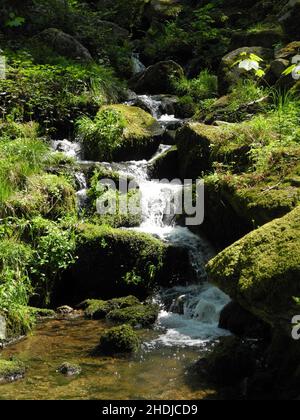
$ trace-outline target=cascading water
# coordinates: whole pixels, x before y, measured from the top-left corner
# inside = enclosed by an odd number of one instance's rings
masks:
[[[229,301],[228,296],[208,283],[205,268],[206,263],[214,256],[214,250],[206,239],[194,234],[186,227],[176,225],[175,219],[182,194],[183,185],[179,183],[165,183],[148,178],[149,169],[157,157],[166,152],[171,146],[162,145],[150,161],[145,160],[116,163],[101,162],[102,166],[134,179],[139,186],[141,195],[142,224],[134,230],[154,235],[167,243],[187,249],[190,257],[190,261],[197,278],[197,284],[191,284],[191,279],[186,278],[186,284],[161,291],[155,299],[162,307],[156,327],[161,333],[158,339],[147,344],[150,347],[158,345],[173,346],[205,346],[207,342],[224,335],[228,335],[228,332],[218,328],[219,316],[222,309]],[[142,95],[137,97],[149,109],[151,113],[160,123],[163,128],[167,128],[171,124],[177,124],[182,121],[173,116],[163,114],[161,101],[156,97]],[[81,153],[80,144],[65,140],[52,143],[54,149],[63,152],[69,156],[77,158],[79,163],[83,165],[93,164],[89,162],[80,161]],[[84,174],[80,172],[76,174],[80,188],[77,193],[79,208],[84,208],[86,201],[87,185]]]
[[[134,230],[155,235],[165,242],[185,248],[189,251],[190,261],[197,276],[198,284],[191,285],[188,277],[186,281],[187,285],[161,291],[156,299],[163,307],[158,319],[157,328],[162,330],[160,337],[147,345],[151,346],[159,343],[168,346],[204,346],[209,341],[228,334],[228,332],[218,328],[219,316],[222,309],[229,302],[229,298],[217,288],[207,283],[207,276],[204,265],[214,256],[214,250],[206,240],[192,233],[187,227],[177,226],[174,220],[177,213],[177,204],[182,192],[182,185],[178,184],[162,183],[158,181],[147,179],[147,172],[137,180],[141,193],[142,225]],[[146,169],[143,161],[140,168]],[[162,152],[166,151],[166,147],[162,146]],[[134,165],[139,166],[138,161]]]

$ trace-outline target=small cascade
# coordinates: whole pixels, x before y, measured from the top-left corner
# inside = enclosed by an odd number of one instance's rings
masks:
[[[136,75],[142,72],[146,69],[146,66],[142,63],[140,59],[140,55],[137,53],[133,53],[132,56],[131,61],[132,59],[132,71],[133,75]]]
[[[77,142],[72,142],[68,140],[64,139],[65,140],[55,140],[51,141],[51,146],[53,149],[55,151],[64,153],[67,156],[74,159],[79,160],[81,159],[82,150],[81,149],[81,144]]]
[[[76,171],[75,176],[78,186],[78,190],[76,194],[77,198],[78,206],[80,210],[84,209],[86,206],[88,199],[87,193],[88,189],[87,182],[85,175],[83,172],[77,172]]]

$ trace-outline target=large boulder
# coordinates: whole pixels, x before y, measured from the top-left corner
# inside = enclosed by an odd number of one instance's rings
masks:
[[[144,298],[159,285],[167,285],[182,281],[189,270],[189,256],[187,251],[168,245],[149,235],[127,230],[115,229],[101,225],[81,224],[77,229],[77,245],[76,249],[77,261],[62,276],[54,288],[53,303],[57,305],[64,303],[77,304],[86,299],[108,299],[119,296],[135,295]]]
[[[72,36],[58,29],[54,28],[50,28],[45,30],[36,36],[37,40],[43,43],[55,51],[57,54],[68,57],[72,59],[77,60],[81,62],[90,62],[93,60],[91,55],[87,49],[77,40]]]
[[[176,94],[176,87],[174,81],[178,80],[184,76],[184,72],[181,66],[175,62],[170,60],[171,61],[162,61],[155,64],[149,67],[142,73],[138,75],[130,81],[130,86],[135,92],[143,94]]]
[[[294,38],[298,38],[299,36],[299,31],[300,9],[300,0],[289,0],[289,1],[286,6],[285,6],[281,12],[279,17],[279,21],[282,25],[285,31],[292,39]]]
[[[240,69],[238,65],[234,64],[241,58],[241,54],[244,53],[250,54],[252,53],[260,57],[267,63],[274,58],[274,54],[272,49],[264,48],[260,46],[254,46],[250,47],[246,46],[245,47],[239,48],[229,53],[222,58],[218,74],[219,88],[220,94],[225,94],[232,90],[235,85],[242,79],[249,78],[253,78],[255,73],[253,72],[248,72],[244,69]]]
[[[299,311],[299,305],[294,301],[294,297],[300,296],[300,255],[299,251],[300,241],[300,207],[297,208],[281,219],[277,219],[252,232],[216,256],[207,266],[208,274],[212,282],[219,287],[247,310],[275,328],[285,330],[287,334],[291,335],[291,320]]]

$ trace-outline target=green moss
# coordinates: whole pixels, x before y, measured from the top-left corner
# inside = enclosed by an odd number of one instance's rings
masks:
[[[122,309],[133,306],[138,305],[140,302],[136,297],[132,296],[127,296],[129,297],[117,298],[106,301],[93,299],[84,301],[81,305],[85,310],[85,315],[87,318],[98,319],[103,319],[110,312],[116,309]]]
[[[298,281],[300,265],[299,249],[300,241],[300,207],[297,208],[281,219],[277,219],[249,234],[222,252],[208,264],[208,273],[213,283],[217,285],[248,310],[273,326],[284,325],[290,333],[290,322],[297,309],[293,296],[300,296],[300,290]]]
[[[159,142],[159,137],[162,133],[162,131],[159,124],[151,115],[140,108],[136,107],[119,104],[115,105],[104,106],[102,109],[116,110],[122,115],[126,122],[126,125],[123,133],[121,145],[119,149],[114,156],[114,160],[137,160],[145,158],[146,159],[151,157],[157,149]]]
[[[159,310],[159,305],[145,304],[144,305],[138,304],[140,305],[131,306],[127,308],[116,309],[109,312],[106,319],[112,322],[123,324],[124,323],[134,326],[151,327],[156,321],[158,316]]]
[[[148,235],[126,230],[113,229],[104,225],[81,224],[77,226],[76,239],[76,254],[78,258],[75,264],[64,275],[62,281],[58,282],[56,290],[60,301],[70,301],[76,303],[87,298],[96,298],[100,296],[106,298],[131,294],[141,296],[147,294],[159,283],[162,276],[168,247],[162,242]]]
[[[43,308],[29,307],[30,312],[37,318],[53,318],[56,316],[56,312],[54,310]]]
[[[0,360],[0,383],[5,382],[10,382],[23,378],[25,373],[25,369],[24,364],[20,362],[15,360]]]
[[[137,351],[139,347],[139,340],[137,335],[132,328],[128,325],[124,325],[112,328],[101,336],[99,345],[96,351],[102,353],[109,355],[119,354],[126,353],[133,353]]]

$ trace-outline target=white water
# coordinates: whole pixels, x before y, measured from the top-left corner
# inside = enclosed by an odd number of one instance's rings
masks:
[[[132,69],[133,75],[139,74],[139,73],[143,72],[146,68],[146,66],[141,62],[140,57],[138,53],[133,53],[132,56]]]
[[[218,328],[220,312],[230,300],[223,292],[208,283],[205,268],[206,263],[214,256],[214,250],[207,240],[194,234],[186,227],[176,225],[175,218],[179,203],[177,199],[182,190],[182,185],[178,184],[161,183],[156,180],[149,180],[147,170],[153,159],[167,150],[169,146],[161,145],[158,153],[148,163],[144,161],[127,162],[116,164],[106,164],[112,169],[117,169],[124,175],[135,175],[135,179],[139,186],[141,194],[142,224],[135,231],[151,234],[170,244],[188,249],[191,264],[197,277],[198,284],[190,284],[192,279],[186,278],[186,285],[161,291],[155,300],[162,305],[156,328],[162,332],[157,340],[147,343],[148,347],[159,345],[170,346],[204,346],[210,341],[229,334],[227,331]]]

